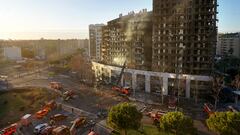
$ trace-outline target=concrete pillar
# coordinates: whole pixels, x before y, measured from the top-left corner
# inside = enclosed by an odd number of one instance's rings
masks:
[[[97,70],[96,68],[97,73],[97,77],[98,81],[102,79],[102,70],[100,66],[97,66]]]
[[[163,80],[162,85],[163,83],[162,89],[163,95],[168,95],[168,78],[167,77],[163,77],[162,82]]]
[[[98,78],[98,73],[97,66],[94,66],[95,76],[95,78]]]
[[[150,75],[145,75],[145,92],[150,93],[151,92],[151,88],[150,83],[151,83],[150,79]]]
[[[191,81],[192,80],[188,79],[186,81],[186,92],[185,90],[186,94],[185,92],[186,98],[190,98],[190,89],[191,85],[190,87]]]
[[[132,87],[134,91],[134,93],[137,87],[137,74],[132,73]]]

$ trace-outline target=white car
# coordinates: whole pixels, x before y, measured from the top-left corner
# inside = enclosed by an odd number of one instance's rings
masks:
[[[48,126],[48,124],[46,123],[42,124],[40,124],[35,127],[34,130],[34,134],[37,134],[38,135],[44,128]]]

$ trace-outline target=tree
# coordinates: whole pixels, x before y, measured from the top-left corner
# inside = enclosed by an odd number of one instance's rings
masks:
[[[239,90],[240,88],[240,74],[239,74],[237,75],[236,75],[234,80],[232,81],[232,85],[235,89]]]
[[[223,87],[224,77],[220,76],[217,76],[213,78],[213,89],[212,87],[213,92],[213,96],[215,101],[214,108],[216,111],[218,100],[219,102],[219,95]]]
[[[220,61],[216,62],[214,66],[215,66],[215,70],[225,73],[228,71],[226,70],[233,69],[238,70],[240,66],[240,59],[231,55],[232,56],[227,56],[222,58]]]
[[[139,129],[139,128],[141,124],[142,114],[139,112],[138,111],[134,105],[127,103],[121,103],[111,108],[109,113],[108,115],[107,122],[109,126],[115,129],[122,131],[122,134],[126,135],[128,129],[135,129],[135,130]]]
[[[92,83],[95,81],[94,75],[95,75],[94,71],[92,69],[92,63],[88,61],[88,59],[81,54],[80,54],[73,56],[70,61],[69,63],[69,67],[70,67],[72,71],[77,72],[78,77],[80,77],[80,79],[87,80]]]
[[[228,51],[229,54],[232,55],[234,51],[233,47],[232,49],[231,47]]]
[[[34,52],[28,49],[24,48],[22,48],[21,52],[22,50],[22,56],[25,58],[34,58]]]
[[[183,113],[179,112],[170,112],[163,116],[162,117],[160,120],[160,129],[164,130],[164,131],[169,133],[173,133],[177,135],[191,135],[196,134],[196,130],[193,125],[193,120],[190,118],[185,116]]]
[[[217,112],[213,114],[215,115],[211,115],[206,121],[208,128],[213,131],[216,132],[221,135],[238,135],[240,132],[240,127],[239,129],[240,121],[240,113],[228,112]]]

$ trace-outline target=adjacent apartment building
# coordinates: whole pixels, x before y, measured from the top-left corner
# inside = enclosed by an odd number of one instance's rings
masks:
[[[236,57],[239,58],[240,58],[240,33],[229,33],[225,34],[219,34],[218,37],[217,51],[217,55],[222,56],[227,56],[231,55]]]
[[[152,47],[151,49],[152,43],[152,12],[148,12],[144,9],[138,13],[131,12],[127,15],[124,16],[120,13],[119,18],[109,21],[103,29],[102,55],[103,61],[104,62],[111,65],[122,65],[126,62],[127,66],[130,68],[142,70],[151,70],[151,61]]]
[[[93,24],[89,25],[89,39],[90,51],[89,53],[91,58],[96,60],[99,61],[101,60],[101,52],[102,36],[102,29],[104,25],[105,24]]]

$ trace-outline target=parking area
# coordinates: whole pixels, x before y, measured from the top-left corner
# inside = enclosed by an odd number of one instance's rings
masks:
[[[21,126],[23,127],[19,129],[19,133],[17,134],[28,135],[33,135],[34,133],[34,128],[39,125],[47,123],[49,125],[53,127],[58,127],[62,125],[64,125],[68,127],[69,129],[72,127],[73,123],[74,120],[78,118],[82,117],[86,118],[86,122],[81,126],[77,128],[75,128],[76,130],[76,134],[82,134],[87,131],[92,127],[94,126],[95,122],[96,119],[92,119],[91,117],[85,117],[87,116],[83,114],[82,116],[75,113],[73,113],[69,111],[65,111],[64,109],[59,108],[54,110],[53,110],[46,115],[46,116],[41,119],[33,119],[31,124],[28,126]],[[54,115],[58,115],[56,114],[62,114],[60,115],[66,116],[66,118],[52,122],[51,119]]]

